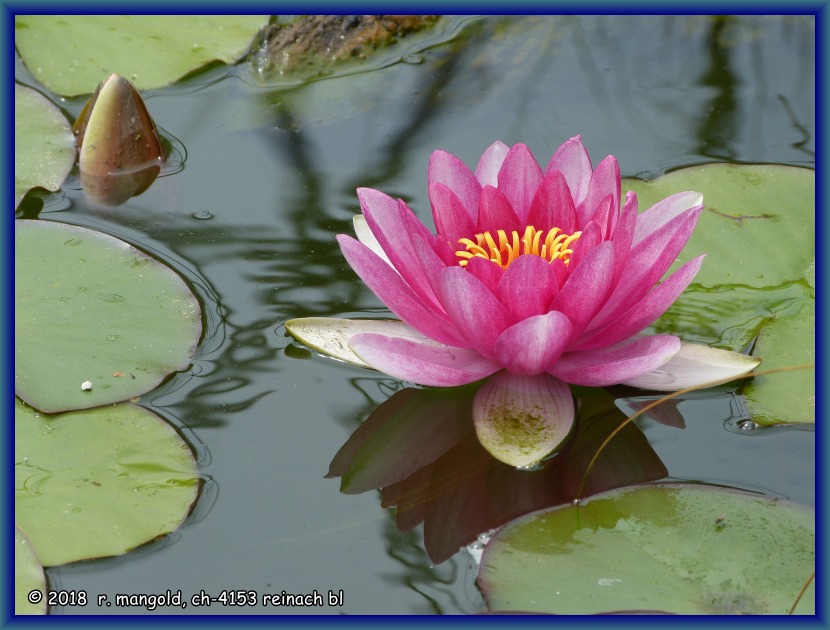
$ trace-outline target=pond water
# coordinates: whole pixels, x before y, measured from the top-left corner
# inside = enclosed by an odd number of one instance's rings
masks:
[[[286,337],[283,322],[294,317],[387,312],[345,264],[333,235],[352,232],[351,221],[358,208],[355,187],[366,185],[403,198],[428,225],[432,223],[426,191],[426,165],[433,149],[444,148],[471,165],[492,141],[525,142],[543,163],[565,139],[580,133],[595,163],[609,153],[618,157],[624,176],[654,177],[680,166],[727,161],[814,166],[814,29],[812,17],[547,16],[447,19],[425,49],[390,50],[369,70],[351,67],[308,82],[261,78],[248,64],[210,69],[171,87],[147,93],[146,104],[158,124],[183,145],[187,156],[182,171],[158,180],[146,193],[113,210],[93,205],[70,183],[63,197],[48,198],[39,218],[93,227],[125,239],[165,261],[189,280],[205,305],[207,330],[191,370],[174,376],[140,401],[179,428],[195,449],[205,480],[204,492],[192,515],[178,532],[124,556],[49,569],[52,587],[95,594],[183,592],[184,596],[241,589],[267,593],[343,592],[342,604],[317,608],[207,607],[163,610],[171,614],[461,614],[484,610],[471,556],[465,549],[435,565],[424,550],[422,525],[404,533],[396,528],[394,510],[382,508],[378,492],[341,495],[338,479],[325,479],[330,460],[355,428],[402,384],[385,376],[311,355]],[[741,430],[740,399],[727,389],[689,397],[680,404],[686,427],[681,430],[644,418],[637,423],[673,479],[718,483],[814,505],[814,432],[804,429]],[[54,608],[57,614],[136,614],[146,610]],[[74,116],[82,101],[65,104]]]

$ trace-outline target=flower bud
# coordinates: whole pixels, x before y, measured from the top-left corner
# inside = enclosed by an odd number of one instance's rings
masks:
[[[131,82],[117,74],[113,74],[101,83],[84,106],[73,127],[79,152],[79,167],[81,183],[89,198],[102,205],[117,206],[146,190],[159,174],[166,155],[155,124],[149,114],[140,95]]]

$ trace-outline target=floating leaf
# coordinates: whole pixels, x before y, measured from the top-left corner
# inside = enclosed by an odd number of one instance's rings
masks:
[[[151,412],[130,403],[56,415],[42,414],[16,399],[15,414],[15,511],[17,524],[27,533],[44,565],[52,566],[84,559],[119,555],[178,528],[187,515],[198,494],[197,470],[191,450],[174,429]]]
[[[807,368],[791,372],[782,372],[759,376],[748,383],[743,392],[754,420],[763,425],[786,423],[815,424],[816,411],[815,400],[815,370]],[[798,315],[773,320],[761,331],[754,350],[755,355],[764,357],[763,369],[773,369],[815,364],[815,303],[810,299]]]
[[[201,314],[198,302],[182,279],[164,265],[117,238],[85,228],[46,221],[15,221],[15,392],[30,405],[47,412],[86,408],[130,399],[155,388],[168,373],[188,367],[201,333]]]
[[[813,170],[775,165],[710,164],[675,171],[652,181],[625,179],[623,189],[637,192],[642,211],[660,199],[678,191],[693,190],[703,194],[706,207],[688,243],[678,258],[677,266],[706,251],[707,256],[693,283],[656,325],[658,331],[672,331],[691,341],[721,345],[733,350],[742,350],[763,326],[770,314],[787,315],[792,313],[793,304],[806,296],[805,276],[814,263],[815,217],[815,175]]]
[[[73,166],[75,159],[75,143],[69,123],[59,109],[41,94],[29,88],[15,83],[15,208],[27,192],[34,187],[41,187],[53,192],[58,190]]]
[[[268,22],[268,16],[189,15],[16,15],[15,20],[15,44],[22,59],[37,80],[54,92],[67,96],[84,94],[113,72],[128,78],[141,90],[161,87],[172,82],[212,61],[234,63],[246,54],[257,31]]]
[[[160,172],[165,158],[165,152],[156,127],[139,93],[129,81],[115,73],[101,83],[85,105],[73,126],[80,152],[79,159],[80,180],[86,193],[93,200],[106,206],[116,206],[143,192],[153,183]]]
[[[46,587],[46,581],[45,574],[32,544],[19,528],[15,527],[15,555],[14,559],[15,575],[15,606],[14,615],[46,614],[47,610]],[[33,601],[28,594],[35,590],[39,590],[43,595],[42,599]]]
[[[717,487],[686,484],[663,484],[611,491],[578,505],[537,512],[508,524],[495,535],[484,552],[478,575],[490,610],[541,612],[560,614],[589,614],[628,610],[658,610],[683,614],[787,614],[813,571],[815,562],[814,511],[785,501]],[[794,612],[814,615],[814,591],[807,592]]]

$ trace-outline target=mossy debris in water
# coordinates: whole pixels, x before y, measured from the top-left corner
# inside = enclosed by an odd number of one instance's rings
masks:
[[[258,74],[268,76],[275,74],[298,76],[307,76],[323,73],[333,66],[351,60],[363,60],[374,51],[393,44],[408,34],[431,28],[441,16],[427,15],[396,16],[390,15],[310,15],[286,25],[269,24],[258,33],[252,48],[251,61]]]

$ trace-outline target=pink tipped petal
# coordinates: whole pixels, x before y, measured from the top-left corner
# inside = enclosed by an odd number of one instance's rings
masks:
[[[357,274],[384,304],[401,319],[427,336],[447,345],[464,345],[461,338],[445,315],[430,308],[406,283],[398,273],[359,241],[344,235],[338,235],[337,239],[345,258]]]
[[[692,387],[709,387],[729,382],[744,376],[753,370],[761,363],[761,359],[738,353],[697,344],[682,342],[679,351],[667,362],[643,375],[621,381],[626,385],[660,391],[675,391]]]
[[[431,156],[428,169],[428,181],[430,188],[434,184],[444,184],[457,195],[467,212],[471,220],[475,221],[478,209],[481,186],[477,178],[463,162],[455,156],[442,150],[437,150]]]
[[[698,218],[701,208],[697,207],[687,211],[676,217],[643,240],[631,250],[626,266],[612,294],[591,325],[592,328],[605,325],[642,298],[660,279],[675,260],[687,242]]]
[[[396,378],[427,386],[446,387],[467,384],[488,376],[501,368],[497,364],[485,359],[473,350],[436,344],[430,341],[419,342],[408,339],[388,337],[379,334],[367,333],[354,336],[349,341],[349,346],[354,353],[369,366]]]
[[[656,369],[668,361],[679,351],[681,342],[678,338],[670,335],[654,335],[633,340],[598,350],[563,354],[550,373],[567,382],[578,385],[602,387],[628,382]]]
[[[512,262],[504,272],[494,293],[500,302],[507,307],[517,321],[547,312],[549,306],[559,289],[556,276],[549,263],[538,256],[530,255],[522,255]]]
[[[619,212],[619,208],[615,207],[613,195],[609,193],[597,206],[590,220],[592,222],[596,222],[600,227],[603,240],[610,240],[616,223],[617,216]]]
[[[573,335],[578,336],[602,306],[608,294],[614,271],[614,251],[612,242],[605,242],[590,251],[582,263],[571,274],[551,304],[551,310],[556,310],[566,315],[573,325]]]
[[[594,222],[590,222],[582,228],[580,237],[576,242],[572,244],[573,253],[570,258],[569,267],[571,272],[577,268],[585,257],[602,242],[602,231],[600,226]]]
[[[634,246],[647,236],[661,227],[688,209],[703,205],[703,195],[697,192],[688,191],[674,194],[660,201],[645,211],[638,217],[633,240]]]
[[[448,267],[441,272],[440,283],[440,295],[443,306],[459,333],[463,335],[468,345],[487,358],[492,358],[497,337],[514,321],[508,310],[504,307],[481,281],[461,267]]]
[[[391,263],[369,227],[363,215],[354,215],[353,222],[355,233],[359,241],[365,245],[388,264],[392,267]]]
[[[638,200],[636,194],[632,192],[628,192],[626,196],[626,201],[621,211],[612,235],[611,239],[614,243],[616,257],[616,268],[612,286],[616,286],[623,272],[629,257],[633,235],[637,218],[638,204]]]
[[[571,234],[578,230],[574,204],[565,179],[561,172],[555,170],[546,174],[532,201],[526,223],[540,230],[547,230],[558,226],[565,234]]]
[[[548,375],[524,376],[501,372],[487,380],[475,395],[473,406],[473,417],[476,434],[482,446],[498,460],[511,466],[525,467],[536,463],[562,443],[570,432],[574,421],[574,405],[570,390],[566,384]]]
[[[672,305],[693,279],[700,268],[704,254],[689,261],[661,283],[653,288],[644,298],[603,327],[584,335],[580,341],[572,347],[576,350],[589,350],[613,345],[638,333],[654,322]]]
[[[496,141],[488,147],[480,159],[475,172],[476,177],[482,186],[488,185],[497,186],[498,182],[498,173],[509,150],[509,147],[500,141]]]
[[[619,209],[619,203],[621,187],[620,171],[616,158],[608,155],[597,167],[592,174],[585,199],[577,205],[576,212],[581,224],[585,224],[593,215],[601,202],[610,194],[613,198],[612,206],[615,211]]]
[[[428,282],[412,244],[412,236],[418,234],[432,241],[432,234],[427,231],[404,202],[395,201],[383,194],[369,189],[361,189],[359,196],[363,207],[364,216],[369,227],[394,268],[422,300],[435,310],[440,310],[440,305]]]
[[[571,336],[571,323],[565,315],[554,311],[543,315],[534,316],[519,322],[504,331],[497,340],[495,349],[497,361],[513,374],[533,375],[545,372],[556,362],[566,347]]]
[[[433,218],[437,234],[453,244],[457,244],[459,238],[470,237],[475,233],[475,222],[469,215],[464,206],[455,193],[443,184],[434,184],[429,187],[429,196],[432,209]]]
[[[581,203],[587,194],[589,184],[592,174],[592,165],[588,154],[581,141],[581,135],[572,138],[559,147],[551,159],[545,171],[546,175],[555,170],[560,171],[564,176],[573,199],[575,206]]]
[[[523,225],[510,202],[500,189],[486,184],[482,190],[475,233],[491,232],[494,236],[498,230],[504,230],[508,235],[514,230],[521,232]],[[466,235],[472,237],[472,232]]]
[[[531,203],[543,178],[541,169],[527,146],[523,144],[516,144],[510,150],[505,158],[498,175],[498,187],[509,201],[520,220],[524,223],[528,215]]]

